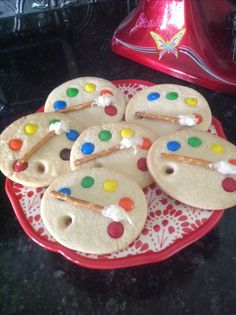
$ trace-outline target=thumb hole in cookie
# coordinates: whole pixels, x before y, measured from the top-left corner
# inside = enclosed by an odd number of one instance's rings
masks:
[[[165,165],[164,169],[164,173],[167,175],[170,175],[174,173],[175,171],[174,167],[171,165]]]
[[[37,172],[42,174],[43,172],[44,174],[46,169],[44,164],[40,162],[38,162],[36,166]]]
[[[59,220],[59,226],[61,229],[65,229],[69,227],[69,225],[70,227],[73,221],[71,216],[65,215],[67,216],[62,216]]]

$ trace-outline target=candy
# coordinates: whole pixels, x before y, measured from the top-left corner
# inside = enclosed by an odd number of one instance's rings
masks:
[[[192,147],[198,147],[202,144],[202,140],[200,138],[196,137],[189,137],[187,140],[188,145]]]
[[[112,137],[112,133],[108,130],[101,130],[99,133],[99,139],[102,141],[107,141],[111,139]]]
[[[113,95],[113,92],[112,91],[108,89],[105,89],[101,91],[100,95],[107,95],[105,94]]]
[[[12,167],[15,172],[20,172],[25,171],[28,167],[28,162],[25,162],[21,164],[22,163],[18,163],[18,161],[16,161],[14,162]]]
[[[105,192],[115,192],[118,188],[118,184],[116,180],[110,179],[108,180],[106,180],[103,184],[103,188]]]
[[[66,195],[71,195],[71,189],[67,187],[64,187],[60,189],[59,188],[58,192]]]
[[[147,165],[146,158],[141,158],[137,161],[137,165],[138,169],[144,172],[146,172],[148,170]]]
[[[181,145],[178,141],[169,141],[167,144],[167,149],[170,151],[175,151],[180,150],[178,149],[182,146]]]
[[[184,98],[186,99],[184,100],[186,105],[191,106],[189,107],[194,107],[198,104],[198,100],[194,97],[186,97],[188,98]]]
[[[149,139],[144,137],[142,142],[140,146],[141,149],[147,150],[151,147],[152,143],[153,142]]]
[[[134,137],[135,133],[131,128],[123,128],[120,132],[121,137],[123,138],[127,138]]]
[[[224,153],[224,147],[222,145],[218,144],[214,144],[212,145],[211,146],[211,151],[214,153],[219,154]]]
[[[148,94],[147,98],[149,101],[153,101],[159,99],[160,98],[160,94],[156,92],[151,92],[153,93]]]
[[[38,125],[33,123],[28,123],[30,124],[25,125],[24,130],[25,134],[29,135],[33,135],[36,134],[37,130],[38,132]]]
[[[49,125],[54,124],[58,122],[60,122],[60,120],[55,118],[56,119],[52,119],[49,121]]]
[[[86,142],[82,144],[81,149],[82,153],[88,155],[88,154],[92,154],[93,153],[95,148],[94,144],[89,142]]]
[[[226,177],[222,182],[222,186],[225,191],[228,192],[235,192],[236,190],[236,180],[230,177]]]
[[[108,225],[108,229],[107,230],[110,237],[115,238],[119,238],[123,235],[124,231],[124,227],[122,223],[120,222],[113,222]]]
[[[74,97],[78,95],[79,91],[77,88],[75,88],[71,87],[73,88],[68,88],[67,91],[67,96],[72,97]]]
[[[88,83],[84,85],[84,90],[89,93],[92,93],[96,91],[96,85],[93,83]]]
[[[68,161],[70,159],[70,155],[71,149],[67,148],[65,148],[61,150],[60,153],[60,158],[65,161]]]
[[[134,201],[128,197],[124,197],[120,199],[119,202],[119,206],[123,208],[123,209],[127,211],[131,211],[133,209],[134,205]]]
[[[8,144],[11,150],[15,151],[19,151],[21,148],[23,144],[22,140],[20,139],[14,139],[10,140]]]
[[[104,112],[109,116],[114,116],[116,115],[118,111],[116,107],[113,105],[108,105],[110,106],[106,106],[104,109]]]
[[[87,177],[82,178],[81,182],[81,186],[84,188],[90,188],[94,185],[95,181],[93,177],[89,176],[85,176]]]
[[[55,110],[61,110],[67,107],[67,103],[65,101],[61,100],[57,100],[54,104],[53,106]]]
[[[70,130],[66,133],[66,137],[69,139],[67,140],[74,141],[79,137],[79,133],[75,130]]]
[[[179,96],[177,92],[169,92],[168,94],[167,92],[166,98],[170,100],[176,100],[178,97]]]

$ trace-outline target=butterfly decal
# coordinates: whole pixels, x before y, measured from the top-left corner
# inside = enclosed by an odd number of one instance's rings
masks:
[[[150,33],[156,44],[157,48],[160,52],[159,53],[159,61],[165,54],[166,53],[173,53],[178,59],[178,52],[177,47],[180,43],[186,31],[186,29],[183,29],[179,31],[171,38],[170,42],[169,40],[167,40],[165,41],[160,35],[152,31]]]

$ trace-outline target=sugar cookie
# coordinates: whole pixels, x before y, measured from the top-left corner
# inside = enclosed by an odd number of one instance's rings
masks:
[[[18,119],[5,129],[1,135],[1,142],[0,146],[1,150],[1,171],[12,180],[27,186],[41,187],[49,185],[56,177],[69,171],[70,167],[69,159],[72,145],[79,135],[83,127],[80,127],[77,121],[63,114],[53,113],[35,113]]]
[[[67,115],[72,117],[78,120],[78,122],[87,127],[97,124],[120,121],[123,118],[126,104],[125,102],[125,98],[122,91],[109,81],[101,78],[93,77],[81,77],[66,82],[55,88],[49,95],[45,104],[45,112],[71,110],[75,105],[83,104],[88,106],[75,111],[67,112]]]
[[[87,167],[102,166],[121,171],[130,176],[143,188],[154,182],[148,171],[146,163],[146,155],[152,143],[156,138],[155,134],[149,129],[139,125],[125,122],[119,122],[117,123],[110,123],[101,125],[97,125],[86,129],[74,144],[72,148],[70,160],[71,164],[71,169],[74,170],[78,167]],[[95,159],[93,158],[101,154],[103,154]]]
[[[167,194],[176,199],[191,206],[212,210],[222,209],[234,206],[236,202],[236,146],[221,137],[211,134],[207,132],[191,130],[181,130],[167,136],[160,137],[152,146],[149,151],[147,161],[148,167],[153,177],[157,183]]]
[[[199,92],[191,88],[179,85],[169,84],[159,84],[147,88],[135,94],[133,98],[132,97],[127,105],[125,116],[125,120],[134,122],[136,123],[150,128],[159,135],[165,135],[173,132],[179,129],[193,129],[207,131],[210,125],[212,118],[210,109],[206,100]],[[151,117],[145,118],[148,114],[149,117],[151,113]]]
[[[145,196],[140,187],[129,177],[123,174],[109,169],[101,168],[84,168],[79,170],[69,173],[58,178],[48,187],[42,199],[41,206],[41,217],[46,227],[52,236],[60,243],[68,248],[91,254],[104,254],[123,249],[136,239],[143,228],[146,220],[147,212],[147,204]],[[90,205],[91,209],[86,206],[79,206],[75,200],[82,199],[84,203]],[[67,201],[59,200],[53,196],[59,194],[65,197]],[[73,199],[73,203],[69,202],[67,198]]]

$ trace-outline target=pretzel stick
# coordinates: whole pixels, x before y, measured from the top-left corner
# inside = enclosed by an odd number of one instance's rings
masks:
[[[69,203],[77,206],[86,208],[97,211],[103,211],[104,207],[100,205],[94,203],[79,199],[75,197],[70,196],[56,191],[51,191],[50,194],[53,197],[57,199],[65,201]]]
[[[164,158],[168,159],[173,161],[180,162],[193,165],[201,166],[206,168],[210,168],[211,169],[210,165],[213,164],[209,161],[197,158],[193,158],[185,156],[168,153],[161,153],[161,157]]]
[[[121,150],[121,148],[120,144],[117,144],[107,149],[101,151],[90,156],[88,156],[75,160],[74,163],[76,165],[80,165],[87,162],[92,161],[98,158],[111,154],[113,152]]]
[[[86,108],[92,107],[91,106],[93,102],[94,101],[88,101],[90,102],[85,102],[85,103],[72,106],[59,110],[54,111],[57,112],[64,113],[80,110]]]
[[[174,116],[164,115],[160,115],[152,113],[144,112],[136,112],[136,116],[140,118],[147,118],[153,120],[155,120],[166,121],[180,124],[182,126],[189,126],[189,127],[193,126],[202,122],[202,116],[198,114],[194,113],[195,114],[183,115]]]
[[[124,209],[117,205],[112,205],[105,207],[101,206],[101,205],[90,202],[76,198],[76,197],[69,196],[65,194],[55,191],[51,191],[50,194],[53,197],[57,199],[62,200],[74,205],[92,210],[98,211],[100,213],[104,216],[109,218],[117,222],[123,220],[127,220],[129,223],[133,225],[133,224],[129,216]]]
[[[151,113],[145,112],[136,112],[136,116],[142,118],[147,118],[153,120],[159,120],[173,122],[178,122],[179,120],[180,119],[176,116],[159,115]]]
[[[22,158],[20,158],[17,162],[17,164],[21,165],[23,164],[35,153],[46,143],[57,134],[53,131],[48,132],[43,138],[32,147],[29,151],[24,154]]]

